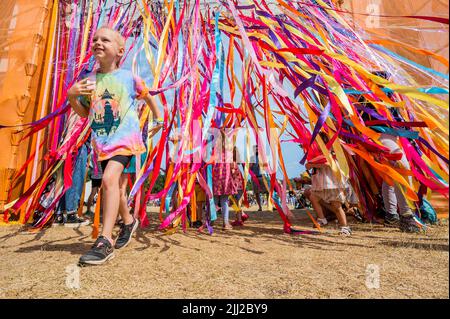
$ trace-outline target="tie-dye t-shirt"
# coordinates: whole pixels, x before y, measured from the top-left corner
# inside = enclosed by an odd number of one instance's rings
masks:
[[[118,69],[110,73],[94,73],[88,76],[91,81],[95,80],[96,84],[95,94],[91,98],[91,102],[88,102],[86,98],[81,98],[80,101],[83,105],[90,108],[89,116],[92,132],[92,145],[98,156],[98,161],[103,161],[111,158],[117,155],[123,155],[127,156],[140,154],[146,151],[140,130],[138,111],[138,100],[144,97],[149,92],[142,79],[133,75],[129,70]]]

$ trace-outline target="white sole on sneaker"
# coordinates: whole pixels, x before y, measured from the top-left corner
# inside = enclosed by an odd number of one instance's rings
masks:
[[[113,259],[115,256],[114,251],[113,253],[109,255],[105,258],[101,260],[93,261],[79,262],[80,265],[99,265],[103,264],[109,260]]]

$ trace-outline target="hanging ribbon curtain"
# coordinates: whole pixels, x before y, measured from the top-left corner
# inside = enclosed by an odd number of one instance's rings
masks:
[[[288,217],[290,213],[285,201],[285,189],[291,185],[278,182],[275,172],[280,169],[284,177],[288,177],[281,151],[281,137],[274,130],[290,133],[292,141],[299,144],[305,153],[302,163],[321,155],[336,175],[350,177],[356,193],[364,203],[372,203],[373,194],[367,185],[376,185],[379,180],[402,185],[410,203],[418,200],[418,184],[448,196],[448,117],[432,116],[444,110],[448,116],[448,103],[442,95],[448,94],[448,75],[405,58],[386,47],[403,47],[418,54],[430,56],[448,67],[448,60],[430,51],[414,48],[395,41],[362,38],[347,22],[348,12],[336,8],[330,0],[299,1],[277,0],[276,8],[264,0],[255,1],[250,5],[238,5],[232,0],[223,1],[213,9],[204,5],[200,0],[155,2],[137,1],[109,6],[109,1],[78,1],[72,7],[58,3],[60,19],[56,19],[51,27],[59,30],[54,52],[53,81],[51,85],[51,113],[26,127],[26,139],[49,127],[49,154],[41,160],[46,161],[46,168],[18,199],[12,199],[8,207],[15,214],[29,199],[33,200],[25,212],[28,217],[39,205],[39,197],[52,178],[62,179],[53,185],[54,199],[45,210],[46,216],[42,221],[49,220],[57,201],[71,184],[72,158],[89,133],[88,123],[81,121],[69,124],[66,120],[71,111],[66,99],[68,87],[95,67],[91,52],[93,34],[99,26],[106,24],[119,30],[127,39],[129,49],[123,62],[132,61],[132,70],[146,76],[150,94],[156,98],[164,111],[163,131],[158,138],[148,137],[148,154],[142,163],[131,188],[129,203],[133,206],[138,194],[143,193],[144,203],[138,207],[142,226],[148,225],[146,202],[157,199],[161,200],[160,217],[162,230],[180,224],[186,229],[187,206],[192,204],[196,180],[209,198],[209,221],[216,219],[213,188],[212,168],[216,161],[211,132],[215,129],[243,129],[253,133],[258,144],[268,141],[269,148],[260,148],[265,187],[269,190],[270,204],[276,208],[287,232],[295,232]],[[401,143],[412,169],[408,172],[417,182],[411,185],[391,162],[398,158],[398,154],[392,154],[380,144],[380,128],[389,127],[385,132],[401,136]],[[423,88],[400,71],[405,64],[413,66],[429,78],[439,80],[429,87]],[[260,182],[249,169],[250,159],[250,143],[245,144],[244,178]],[[162,169],[166,172],[164,188],[156,194],[152,190]],[[401,16],[410,19],[422,19],[448,25],[448,19],[440,17]],[[393,75],[388,80],[372,73],[381,69]],[[21,175],[33,161],[31,156],[20,170]],[[330,140],[325,144],[318,132],[324,132]],[[372,120],[364,123],[362,113],[370,115]],[[360,104],[357,97],[364,97],[365,105]],[[394,108],[398,111],[395,119],[390,111]],[[179,133],[180,137],[174,142],[173,136]]]

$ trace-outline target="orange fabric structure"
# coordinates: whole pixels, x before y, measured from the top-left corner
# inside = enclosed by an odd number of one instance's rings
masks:
[[[417,16],[448,16],[448,8],[449,4],[448,0],[403,0],[399,1],[377,0],[343,0],[343,9],[352,12],[351,17],[354,21],[355,28],[362,28],[370,33],[370,35],[380,39],[384,39],[409,45],[414,48],[422,48],[442,56],[449,59],[449,49],[448,26],[424,20],[412,19],[397,17],[402,15]],[[396,46],[391,43],[385,46],[389,49],[403,56],[420,64],[445,74],[449,72],[449,68],[430,56],[419,54],[410,50]],[[425,82],[418,74],[414,74],[419,77],[416,79],[419,84],[431,84]],[[368,16],[366,14],[388,16],[398,16],[396,17],[386,17]]]
[[[42,116],[37,108],[40,95],[41,76],[44,65],[44,55],[48,44],[47,41],[49,33],[49,22],[52,10],[53,0],[3,0],[0,5],[0,118],[0,125],[18,125],[14,128],[1,128],[0,136],[0,212],[2,212],[10,189],[12,176],[34,150],[32,146],[33,139],[21,140],[23,135],[20,131],[21,124],[30,122]],[[22,190],[26,174],[16,184],[12,195],[19,194]]]

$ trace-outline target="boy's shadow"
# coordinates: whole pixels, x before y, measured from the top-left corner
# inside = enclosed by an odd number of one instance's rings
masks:
[[[29,253],[37,251],[50,251],[65,252],[69,252],[73,255],[81,255],[91,248],[92,243],[77,242],[75,243],[70,243],[66,244],[62,243],[48,243],[40,244],[32,246],[18,248],[15,252],[22,253]]]
[[[37,251],[55,251],[62,252],[67,251],[74,255],[79,255],[84,253],[92,247],[93,242],[90,236],[83,234],[79,229],[74,229],[77,234],[76,236],[72,236],[64,239],[59,239],[47,242],[39,243],[39,240],[45,235],[45,231],[38,232],[33,239],[27,241],[21,244],[21,246],[31,242],[36,242],[36,245],[18,248],[15,252],[20,253],[29,253]],[[64,243],[64,241],[70,241],[73,240],[77,240],[77,242],[71,243]]]

